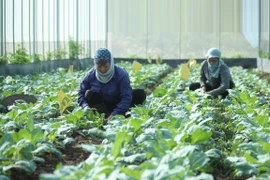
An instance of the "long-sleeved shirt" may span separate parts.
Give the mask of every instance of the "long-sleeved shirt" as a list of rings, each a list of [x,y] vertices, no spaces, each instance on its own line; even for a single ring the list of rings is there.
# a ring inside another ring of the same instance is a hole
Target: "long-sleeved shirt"
[[[212,87],[214,89],[209,92],[212,96],[216,96],[221,94],[227,90],[227,89],[232,88],[230,85],[232,81],[232,79],[229,68],[228,67],[226,64],[222,64],[220,68],[219,74],[218,78],[216,78],[212,77],[209,73],[207,60],[203,61],[205,62],[202,62],[200,74],[200,83],[201,87],[205,86],[206,84]]]
[[[110,103],[115,103],[117,107],[113,110],[112,115],[119,114],[123,114],[127,112],[131,104],[132,100],[132,90],[128,73],[124,69],[120,67],[115,65],[115,72],[112,78],[109,82],[104,84],[98,81],[95,75],[96,68],[91,68],[83,79],[80,85],[80,89],[78,95],[78,102],[81,107],[84,107],[88,105],[88,104],[85,99],[85,91],[90,90],[97,93],[103,98],[105,102]]]

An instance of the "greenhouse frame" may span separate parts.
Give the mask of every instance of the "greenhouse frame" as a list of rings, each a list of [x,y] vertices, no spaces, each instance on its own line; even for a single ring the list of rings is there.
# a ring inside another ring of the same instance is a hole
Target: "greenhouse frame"
[[[0,0],[0,169],[0,179],[7,180],[69,180],[73,179],[86,180],[92,179],[133,180],[185,179],[190,180],[226,180],[233,179],[263,180],[270,179],[270,0]]]

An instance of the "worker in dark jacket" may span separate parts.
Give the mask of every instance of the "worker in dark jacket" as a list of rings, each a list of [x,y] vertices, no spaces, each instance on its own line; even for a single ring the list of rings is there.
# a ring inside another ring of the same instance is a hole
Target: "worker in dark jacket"
[[[101,48],[96,51],[94,58],[94,66],[86,75],[83,79],[80,85],[80,89],[78,95],[78,101],[79,105],[83,108],[95,108],[100,113],[105,113],[105,116],[109,122],[114,115],[120,114],[125,115],[129,108],[134,106],[138,104],[142,104],[146,97],[145,91],[142,89],[136,89],[132,90],[130,83],[129,75],[126,70],[114,64],[114,60],[109,50],[105,48]]]
[[[191,90],[195,90],[201,88],[202,88],[204,92],[215,97],[216,97],[221,94],[222,98],[225,98],[228,94],[227,88],[228,89],[232,89],[235,87],[230,71],[228,67],[220,57],[221,57],[221,53],[219,49],[215,48],[210,48],[206,56],[207,58],[208,59],[203,62],[202,63],[200,73],[200,82],[196,83],[192,83],[189,88]]]

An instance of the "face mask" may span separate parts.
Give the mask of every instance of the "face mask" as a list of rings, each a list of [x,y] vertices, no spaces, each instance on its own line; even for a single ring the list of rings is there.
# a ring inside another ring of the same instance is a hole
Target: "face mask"
[[[212,64],[211,65],[208,61],[208,65],[210,69],[211,70],[215,70],[218,66],[218,61],[216,62]]]

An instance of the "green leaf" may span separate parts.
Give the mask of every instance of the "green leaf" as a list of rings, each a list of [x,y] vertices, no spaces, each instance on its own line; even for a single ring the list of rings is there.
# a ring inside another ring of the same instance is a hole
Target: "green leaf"
[[[21,129],[20,131],[16,133],[12,133],[13,140],[16,142],[18,142],[22,139],[26,139],[31,141],[32,136],[31,135],[28,129]]]
[[[91,128],[93,129],[89,129],[88,132],[89,135],[95,137],[106,138],[107,136],[105,132],[97,128]]]
[[[195,177],[186,178],[188,179],[192,180],[190,179],[195,180],[214,180],[213,176],[209,174],[203,173],[201,173],[201,174]]]
[[[258,174],[258,170],[256,168],[249,164],[245,162],[240,162],[236,163],[234,167],[235,169],[235,170],[232,174],[231,176],[234,178],[246,177],[247,176],[253,175],[256,174],[254,175]]]
[[[253,163],[257,161],[256,155],[254,153],[250,152],[245,152],[245,157],[248,163]]]
[[[140,180],[141,172],[142,171],[131,169],[129,169],[124,167],[123,169],[122,167],[120,171],[125,173],[128,177],[138,179],[136,180]]]
[[[254,118],[254,122],[264,127],[266,125],[267,125],[269,117],[267,116],[261,116],[259,115]]]
[[[3,96],[7,97],[8,96],[12,95],[13,94],[12,90],[8,90],[1,92]]]
[[[167,145],[170,150],[171,150],[178,144],[173,140],[167,140],[166,143],[167,141]]]
[[[160,129],[162,133],[164,139],[173,139],[173,137],[171,136],[173,136],[170,130],[163,128],[161,129]]]
[[[270,153],[270,143],[266,142],[260,142],[259,141],[260,145],[261,143],[264,149],[264,151],[265,149],[267,153]]]
[[[207,131],[207,132],[203,130],[201,129],[203,128],[197,128],[193,133],[191,137],[192,139],[191,143],[194,144],[202,143],[206,143],[210,138],[212,136],[212,132],[211,131]]]
[[[25,148],[24,146],[20,151],[20,153],[23,158],[23,159],[28,160],[32,160],[33,159],[33,155],[32,152],[34,148],[35,147],[31,144],[27,144],[26,146],[25,144]]]
[[[32,131],[34,128],[34,121],[31,115],[30,114],[29,112],[28,117],[29,115],[27,122],[27,126],[30,131]]]
[[[53,145],[48,143],[44,143],[40,145],[38,145],[40,146],[31,153],[35,153],[34,154],[42,153],[46,152],[51,153],[55,155],[60,159],[62,159],[62,153]]]
[[[211,149],[205,152],[206,156],[210,158],[217,159],[221,158],[221,154],[220,150],[216,149]]]
[[[137,143],[141,143],[145,141],[149,141],[154,139],[154,137],[150,135],[146,134],[142,133],[144,134],[140,134],[136,139],[136,140]]]
[[[142,169],[155,169],[156,168],[156,164],[155,166],[152,162],[147,161],[142,163],[138,166]]]
[[[79,107],[75,108],[72,112],[72,113],[77,119],[81,119],[84,115],[84,110]]]
[[[198,170],[206,165],[209,161],[209,159],[204,153],[195,151],[195,152],[191,154],[190,153],[188,158],[189,160],[189,164],[191,169],[194,170]]]
[[[157,88],[154,92],[154,94],[153,92],[154,97],[161,97],[167,94],[167,89],[165,89]]]
[[[132,164],[135,164],[143,162],[146,158],[146,154],[144,153],[140,154],[135,154],[128,156],[124,157],[120,157],[119,156],[118,161],[121,162]]]
[[[132,119],[129,121],[129,125],[134,127],[134,132],[137,132],[138,129],[140,129],[141,125],[143,122],[142,120],[136,119]]]
[[[97,172],[98,176],[99,175],[105,174],[107,177],[110,173],[111,175],[111,173],[113,170],[113,166],[99,166]]]
[[[8,166],[4,166],[3,169],[3,171],[6,171],[12,168],[13,168],[21,169],[27,172],[31,173],[35,171],[36,167],[35,163],[32,161],[18,161],[13,164]]]
[[[97,149],[96,146],[97,145],[91,144],[81,144],[80,146],[84,149],[89,152],[94,152],[98,154],[99,154]]]
[[[75,140],[72,138],[67,138],[63,141],[64,145],[72,144],[75,144]]]
[[[132,137],[126,132],[122,131],[124,132],[117,132],[116,135],[115,142],[113,148],[112,153],[115,158],[118,157],[119,154],[122,147],[124,143],[126,143],[130,141]]]

